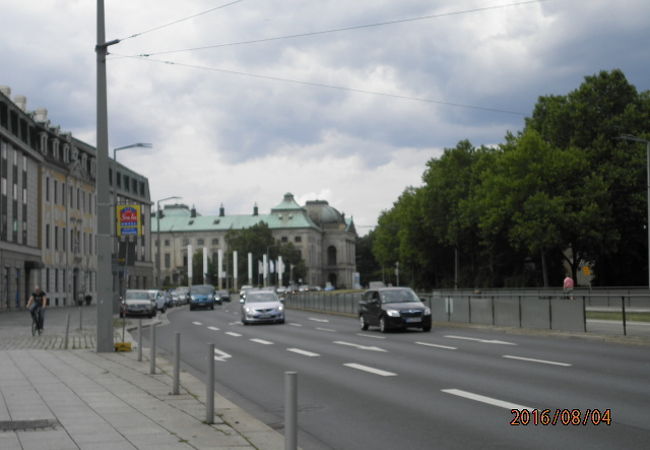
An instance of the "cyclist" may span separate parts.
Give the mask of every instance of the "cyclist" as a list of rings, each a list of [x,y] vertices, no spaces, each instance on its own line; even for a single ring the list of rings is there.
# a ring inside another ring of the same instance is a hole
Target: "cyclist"
[[[39,286],[36,286],[34,291],[30,297],[26,307],[31,310],[30,311],[33,317],[37,319],[38,328],[43,331],[44,321],[44,310],[48,303],[48,298],[45,292],[41,290]]]

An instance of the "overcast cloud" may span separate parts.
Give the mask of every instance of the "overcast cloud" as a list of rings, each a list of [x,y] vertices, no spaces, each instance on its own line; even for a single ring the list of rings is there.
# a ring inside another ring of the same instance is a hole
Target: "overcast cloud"
[[[110,48],[112,55],[108,60],[109,148],[150,141],[155,148],[119,151],[118,160],[149,178],[152,200],[177,195],[204,215],[215,214],[222,203],[228,213],[250,213],[255,202],[264,213],[281,201],[284,192],[293,192],[298,200],[325,199],[348,216],[353,216],[363,235],[408,185],[419,185],[426,161],[466,138],[476,145],[500,143],[507,131],[518,131],[540,95],[565,94],[579,86],[585,76],[619,67],[640,91],[650,89],[650,3],[646,0],[552,0],[451,15],[444,14],[509,4],[515,1],[461,0],[457,1],[413,0],[244,0],[198,17],[126,40]],[[85,0],[0,0],[1,21],[0,58],[0,84],[12,87],[12,95],[27,95],[28,109],[47,108],[51,122],[90,144],[95,144],[96,2]],[[106,0],[106,40],[124,38],[230,2],[226,0]],[[442,17],[298,38],[154,55],[160,52],[319,31],[431,15]],[[443,102],[427,102],[279,81],[283,79]],[[154,53],[148,59],[120,57]],[[489,110],[453,106],[445,103],[481,107]]]

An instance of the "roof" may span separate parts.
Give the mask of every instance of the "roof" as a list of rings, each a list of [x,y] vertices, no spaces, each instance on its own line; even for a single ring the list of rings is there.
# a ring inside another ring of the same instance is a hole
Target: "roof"
[[[281,203],[271,210],[271,214],[261,214],[255,215],[251,214],[202,216],[197,214],[196,217],[192,217],[192,211],[185,205],[180,204],[172,205],[165,205],[163,216],[158,220],[154,216],[150,223],[152,232],[158,231],[158,223],[160,232],[224,231],[247,229],[263,221],[271,230],[284,229],[312,229],[318,231],[322,230],[310,218],[306,210],[296,203],[292,194],[287,193]]]

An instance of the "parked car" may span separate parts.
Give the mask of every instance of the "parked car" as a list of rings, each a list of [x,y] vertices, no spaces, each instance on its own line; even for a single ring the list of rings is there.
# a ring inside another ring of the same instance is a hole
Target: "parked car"
[[[240,301],[243,299],[245,299],[247,292],[255,288],[252,287],[254,286],[248,285],[243,285],[240,290],[239,297],[240,297]]]
[[[221,304],[223,302],[230,302],[230,294],[228,290],[217,290],[216,293],[217,302]]]
[[[190,289],[190,311],[198,308],[214,309],[215,299],[215,288],[211,285],[206,284],[204,285],[192,285]]]
[[[150,297],[154,302],[157,310],[163,313],[166,312],[167,306],[167,301],[166,296],[164,291],[155,289],[151,289],[153,290],[148,290]]]
[[[156,305],[154,301],[152,301],[150,294],[148,290],[127,290],[120,306],[120,317],[133,316],[146,316],[151,318],[156,315]]]
[[[277,294],[272,290],[249,290],[244,298],[240,299],[241,307],[241,320],[244,325],[263,322],[281,323],[285,322],[284,306]]]
[[[426,332],[430,331],[432,322],[430,308],[426,307],[412,290],[406,287],[393,287],[367,290],[363,295],[359,305],[359,318],[361,329],[366,331],[369,326],[379,326],[381,332],[386,332],[392,329],[404,329],[410,327],[420,328]]]
[[[167,308],[170,308],[175,306],[172,295],[170,290],[164,290],[162,291],[165,299],[165,303]]]
[[[184,286],[174,288],[171,293],[173,300],[174,304],[177,306],[181,305],[188,304],[190,299],[189,288]]]

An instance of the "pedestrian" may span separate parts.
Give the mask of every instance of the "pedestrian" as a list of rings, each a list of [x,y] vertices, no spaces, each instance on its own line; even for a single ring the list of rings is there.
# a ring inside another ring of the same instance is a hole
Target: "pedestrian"
[[[570,275],[568,274],[567,274],[563,282],[563,287],[565,298],[570,299],[574,299],[571,295],[574,287],[574,282]]]
[[[30,311],[33,316],[37,317],[38,321],[39,329],[43,330],[44,324],[44,315],[45,309],[48,304],[48,298],[45,292],[41,290],[40,286],[36,286],[34,291],[30,297],[28,302],[26,306]]]

